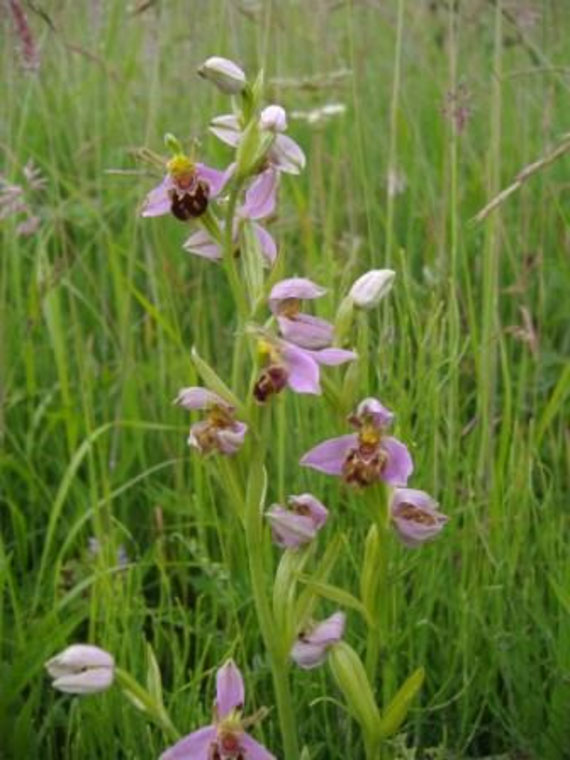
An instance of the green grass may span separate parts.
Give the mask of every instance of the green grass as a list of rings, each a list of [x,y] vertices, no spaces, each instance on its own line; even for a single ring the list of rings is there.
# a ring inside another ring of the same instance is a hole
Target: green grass
[[[230,154],[205,131],[209,118],[228,109],[225,98],[195,76],[196,65],[215,52],[239,60],[253,73],[262,64],[268,77],[304,77],[349,68],[351,75],[319,88],[272,87],[270,96],[292,112],[340,100],[348,112],[318,128],[291,119],[289,132],[303,145],[309,160],[304,176],[283,182],[278,215],[272,226],[281,248],[280,273],[307,275],[330,288],[321,315],[330,317],[353,279],[369,267],[393,266],[399,274],[387,304],[371,316],[368,383],[354,391],[354,398],[373,392],[398,413],[397,433],[411,444],[416,466],[413,484],[434,493],[451,520],[439,540],[417,552],[396,551],[390,577],[397,579],[388,659],[398,682],[423,663],[427,679],[406,726],[408,743],[422,751],[438,746],[441,757],[507,756],[562,760],[569,746],[570,662],[568,530],[569,256],[568,155],[538,174],[481,225],[469,220],[526,165],[545,155],[569,128],[570,20],[565,0],[544,0],[537,25],[521,34],[493,2],[463,2],[457,15],[440,3],[419,2],[169,2],[134,15],[126,2],[43,3],[55,29],[28,9],[43,59],[37,75],[22,73],[9,23],[3,25],[2,76],[5,81],[0,139],[5,177],[17,183],[29,157],[44,171],[49,186],[34,199],[43,223],[32,238],[17,237],[14,219],[3,220],[0,296],[0,481],[2,532],[0,547],[0,758],[155,758],[168,741],[114,690],[92,698],[70,699],[52,691],[42,663],[68,643],[90,639],[114,652],[121,665],[144,680],[146,639],[155,649],[174,723],[185,732],[209,719],[214,669],[231,654],[247,672],[248,712],[273,702],[268,664],[259,638],[247,572],[246,548],[214,471],[186,448],[186,415],[170,404],[179,387],[197,382],[189,354],[193,344],[228,379],[235,317],[221,270],[180,250],[187,229],[170,219],[141,220],[136,212],[154,177],[107,174],[107,169],[138,169],[129,150],[143,145],[160,152],[165,131],[198,141],[209,163],[222,167]],[[358,496],[297,465],[298,456],[322,438],[342,432],[343,419],[313,399],[288,394],[276,403],[269,500],[310,488],[335,513],[320,545],[340,529],[343,549],[332,578],[347,588],[356,588],[366,518]],[[292,674],[300,736],[315,758],[359,758],[357,728],[348,720],[327,670]],[[463,82],[470,91],[471,117],[458,136],[441,111],[446,95]],[[526,309],[539,339],[535,352],[512,331]],[[390,164],[407,175],[406,191],[388,200],[385,179]],[[366,635],[355,613],[349,613],[347,640],[360,649]],[[263,724],[264,739],[279,757],[276,711]],[[121,543],[130,554],[128,570],[116,572],[114,554]],[[87,537],[98,537],[105,549],[96,560],[88,557]]]

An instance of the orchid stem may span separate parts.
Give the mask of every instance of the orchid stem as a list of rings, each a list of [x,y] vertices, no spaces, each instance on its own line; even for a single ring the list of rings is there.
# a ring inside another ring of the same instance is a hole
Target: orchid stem
[[[241,375],[243,364],[245,337],[245,324],[250,310],[243,286],[238,274],[234,252],[234,220],[239,194],[243,184],[243,180],[236,180],[232,187],[229,197],[224,226],[224,264],[228,280],[238,313],[238,324],[232,366],[232,387],[239,396],[242,379]]]
[[[381,760],[381,749],[380,744],[377,740],[373,740],[369,738],[365,737],[364,742],[365,754],[366,760]]]
[[[240,328],[243,328],[243,325],[248,315],[248,304],[244,289],[239,277],[234,256],[234,249],[233,226],[237,203],[242,184],[242,181],[235,181],[230,192],[225,218],[223,234],[224,245],[223,248],[223,261],[226,274],[232,293],[233,298],[237,308]]]
[[[369,505],[378,531],[378,571],[374,578],[375,589],[371,597],[375,600],[372,615],[374,624],[368,627],[365,664],[367,676],[374,690],[382,641],[385,631],[389,598],[387,586],[388,562],[388,547],[390,538],[388,528],[388,495],[387,488],[382,485],[380,489],[375,488],[370,495]]]
[[[246,535],[251,583],[260,629],[270,661],[282,739],[284,760],[298,760],[299,756],[295,722],[290,690],[287,659],[279,646],[279,641],[265,586],[265,573],[263,557],[264,548],[261,503],[264,498],[265,473],[263,464],[265,452],[265,446],[257,440],[252,458],[248,481],[246,501]]]

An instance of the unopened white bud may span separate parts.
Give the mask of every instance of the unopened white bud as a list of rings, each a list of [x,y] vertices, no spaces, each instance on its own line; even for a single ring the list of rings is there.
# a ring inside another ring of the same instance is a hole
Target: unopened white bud
[[[52,683],[53,687],[64,692],[76,694],[87,694],[99,692],[106,689],[112,684],[114,677],[114,659],[108,652],[92,645],[79,644],[70,646],[48,661],[45,666],[50,676],[54,679]]]
[[[286,130],[287,126],[287,118],[285,110],[280,105],[270,105],[263,109],[260,115],[260,127],[264,130],[276,132],[282,132]]]
[[[211,57],[204,62],[198,69],[198,74],[218,87],[222,92],[232,95],[242,92],[246,86],[247,82],[244,71],[232,61],[221,57]]]
[[[389,269],[379,269],[377,270],[370,270],[355,281],[350,290],[349,295],[355,306],[365,309],[372,309],[388,294],[392,287],[396,272]]]

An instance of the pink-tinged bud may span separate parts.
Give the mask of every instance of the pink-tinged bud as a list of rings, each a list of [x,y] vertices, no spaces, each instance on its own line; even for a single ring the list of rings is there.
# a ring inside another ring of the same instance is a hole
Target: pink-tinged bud
[[[271,105],[262,110],[260,117],[260,127],[264,130],[276,132],[284,132],[287,128],[287,118],[285,110],[281,106],[275,105]]]
[[[396,272],[389,269],[379,269],[377,270],[371,270],[363,275],[355,281],[350,290],[349,295],[353,302],[356,306],[365,309],[371,309],[378,305],[381,300],[388,294],[392,287]]]
[[[114,678],[114,658],[108,652],[92,645],[79,644],[70,646],[48,661],[45,666],[49,674],[53,679],[52,686],[63,692],[75,694],[88,694],[102,691],[110,687]]]
[[[227,59],[220,57],[211,57],[204,62],[198,69],[198,74],[212,83],[216,86],[223,92],[231,95],[238,94],[244,90],[247,84],[246,76],[242,69],[233,62]]]

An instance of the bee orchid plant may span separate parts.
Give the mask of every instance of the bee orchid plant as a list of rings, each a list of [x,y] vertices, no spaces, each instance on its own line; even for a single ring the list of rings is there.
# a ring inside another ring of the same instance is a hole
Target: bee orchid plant
[[[199,74],[232,98],[233,111],[211,119],[210,131],[234,152],[226,168],[215,169],[198,160],[170,134],[165,139],[171,155],[164,163],[164,177],[142,202],[141,216],[170,216],[173,223],[190,227],[184,249],[211,261],[225,277],[234,302],[236,343],[230,380],[225,380],[194,349],[192,356],[203,386],[181,388],[175,402],[194,416],[188,438],[193,456],[208,457],[224,484],[227,461],[240,462],[226,491],[245,534],[251,585],[259,629],[271,670],[281,741],[272,748],[274,756],[247,732],[258,720],[243,719],[244,686],[240,671],[232,660],[220,667],[212,723],[181,739],[160,699],[153,698],[131,677],[116,667],[112,656],[90,646],[73,647],[46,664],[57,688],[83,694],[108,688],[115,678],[131,699],[159,724],[174,744],[161,755],[163,760],[270,759],[298,760],[304,739],[302,718],[292,699],[290,684],[293,668],[314,669],[328,662],[335,681],[361,731],[366,760],[380,759],[384,741],[397,731],[424,677],[421,667],[382,705],[378,702],[380,659],[386,640],[386,607],[390,592],[389,551],[395,537],[409,550],[435,538],[447,521],[432,496],[409,487],[414,465],[407,444],[390,434],[396,415],[374,396],[348,398],[328,367],[357,373],[358,381],[345,387],[364,385],[351,343],[362,346],[357,333],[368,312],[389,294],[396,273],[391,270],[373,270],[360,276],[339,306],[334,324],[314,314],[314,305],[327,290],[304,274],[297,277],[281,259],[280,266],[289,275],[276,283],[272,273],[276,260],[284,257],[267,226],[276,210],[281,174],[299,175],[306,163],[304,150],[287,134],[287,114],[279,104],[262,104],[263,76],[251,83],[237,64],[215,56],[200,66]],[[299,465],[333,476],[363,502],[362,520],[369,523],[361,554],[360,588],[342,589],[323,582],[318,547],[335,532],[335,506],[329,497],[326,507],[314,493],[291,495],[285,504],[267,504],[273,404],[278,393],[312,394],[315,404],[328,404],[338,420],[342,408],[353,408],[338,436],[319,443],[319,431],[311,431],[311,418],[306,419],[307,435],[316,442],[309,452],[298,451]],[[345,602],[361,615],[367,630],[366,646],[351,645],[353,624],[343,609],[318,622],[312,615],[321,598]],[[268,563],[267,543],[272,540],[278,557],[276,573]]]

